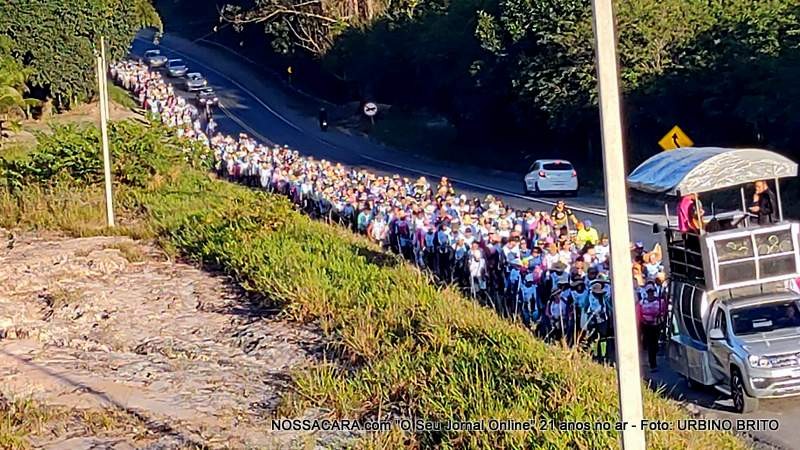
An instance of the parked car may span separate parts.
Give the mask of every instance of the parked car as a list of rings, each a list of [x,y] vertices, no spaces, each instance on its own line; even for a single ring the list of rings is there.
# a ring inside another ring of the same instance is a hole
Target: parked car
[[[579,185],[577,173],[571,163],[565,160],[549,159],[535,161],[531,166],[528,173],[524,177],[524,193],[564,192],[573,195],[577,195],[579,189]]]
[[[166,64],[168,74],[172,77],[180,77],[184,76],[188,72],[188,68],[184,62],[180,59],[170,59]]]
[[[208,82],[200,73],[194,72],[192,73],[188,73],[186,77],[186,90],[190,92],[198,91],[207,86]]]
[[[147,50],[144,54],[144,60],[147,64],[149,66],[153,68],[160,67],[164,66],[167,62],[167,57],[161,54],[161,51],[157,49]]]
[[[197,92],[196,96],[196,100],[199,105],[203,106],[207,105],[214,106],[218,106],[219,100],[216,93],[212,87],[207,86],[202,88]]]

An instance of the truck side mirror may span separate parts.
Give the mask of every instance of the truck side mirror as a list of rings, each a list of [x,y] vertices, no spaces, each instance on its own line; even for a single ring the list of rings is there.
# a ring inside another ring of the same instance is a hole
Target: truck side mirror
[[[710,340],[724,340],[725,338],[723,333],[721,329],[719,328],[714,328],[709,331],[708,336]]]

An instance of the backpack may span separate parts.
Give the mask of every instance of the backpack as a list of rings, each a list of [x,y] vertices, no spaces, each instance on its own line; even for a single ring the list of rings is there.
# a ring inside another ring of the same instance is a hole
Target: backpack
[[[410,229],[407,220],[403,219],[396,222],[396,234],[398,238],[399,242],[401,246],[407,246],[410,242]]]
[[[424,237],[425,247],[426,250],[430,250],[432,251],[434,247],[434,243],[436,235],[435,233],[426,233]]]

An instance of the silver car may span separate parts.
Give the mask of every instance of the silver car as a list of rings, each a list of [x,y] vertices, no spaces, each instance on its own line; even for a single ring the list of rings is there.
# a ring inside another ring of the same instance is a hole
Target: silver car
[[[739,412],[749,412],[757,408],[759,398],[773,398],[800,395],[800,300],[796,294],[788,293],[782,295],[776,294],[716,302],[712,307],[709,324],[708,339],[710,366],[711,372],[724,388],[728,388],[734,404],[734,409]]]
[[[166,67],[168,74],[172,77],[182,77],[188,72],[188,68],[184,62],[180,59],[171,59],[167,61]]]
[[[200,90],[208,85],[207,81],[200,73],[194,72],[192,73],[188,73],[186,77],[186,90],[191,92]]]
[[[144,60],[151,68],[160,67],[164,66],[167,62],[167,57],[161,54],[160,50],[156,49],[147,50],[144,54]]]

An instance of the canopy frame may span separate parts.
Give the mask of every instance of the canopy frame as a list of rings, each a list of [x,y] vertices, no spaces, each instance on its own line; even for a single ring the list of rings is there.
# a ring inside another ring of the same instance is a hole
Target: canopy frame
[[[778,193],[777,180],[781,178],[797,176],[797,163],[775,152],[761,149],[744,149],[709,147],[699,148],[681,148],[656,154],[640,165],[629,175],[627,180],[630,187],[645,192],[656,194],[678,195],[699,194],[747,184],[760,180],[776,180],[776,189]]]

